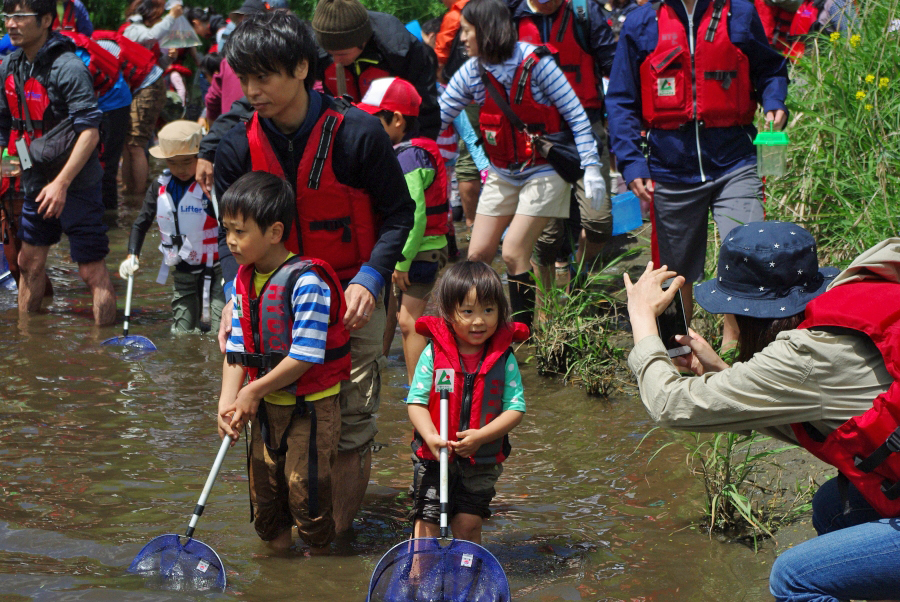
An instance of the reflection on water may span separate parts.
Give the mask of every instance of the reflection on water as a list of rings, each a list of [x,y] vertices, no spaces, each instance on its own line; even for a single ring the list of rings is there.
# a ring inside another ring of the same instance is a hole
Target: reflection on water
[[[92,325],[87,296],[63,245],[51,251],[49,263],[57,294],[47,312],[19,322],[14,294],[0,291],[0,534],[0,600],[183,600],[184,595],[148,590],[140,578],[124,572],[142,546],[158,535],[183,532],[218,448],[214,415],[223,360],[212,338],[169,334],[169,288],[154,284],[153,236],[136,282],[130,333],[149,337],[160,350],[143,357],[130,356],[121,348],[100,346],[103,340],[121,334],[121,324],[100,330]],[[516,600],[766,600],[770,551],[756,555],[742,546],[718,543],[688,527],[698,511],[701,487],[683,466],[683,453],[673,445],[648,465],[651,444],[634,450],[650,426],[638,399],[626,396],[603,402],[539,376],[527,365],[523,370],[529,406],[526,419],[512,435],[514,449],[499,483],[493,518],[485,526],[484,544],[504,565]],[[355,525],[355,540],[336,543],[333,557],[306,557],[302,549],[281,557],[270,555],[258,541],[249,519],[243,443],[230,451],[195,535],[220,555],[228,571],[228,590],[209,599],[335,601],[364,599],[371,571],[385,552],[410,534],[405,516],[410,478],[409,443],[411,431],[403,400],[405,376],[401,358],[392,356],[385,377],[377,441],[386,445],[375,457],[367,502]],[[111,232],[111,268],[123,259],[128,231],[137,210],[127,210]],[[116,277],[122,308],[125,284]],[[523,348],[518,355],[523,364],[529,353]]]

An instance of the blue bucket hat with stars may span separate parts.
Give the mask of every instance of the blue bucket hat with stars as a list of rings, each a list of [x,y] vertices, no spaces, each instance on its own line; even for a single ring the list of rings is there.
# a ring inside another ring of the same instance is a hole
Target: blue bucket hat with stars
[[[694,298],[709,313],[743,315],[758,318],[777,318],[791,316],[804,310],[807,303],[823,292],[840,270],[831,267],[819,268],[815,240],[806,230],[792,223],[780,222],[753,222],[735,228],[726,236],[720,251],[716,278],[694,286]]]

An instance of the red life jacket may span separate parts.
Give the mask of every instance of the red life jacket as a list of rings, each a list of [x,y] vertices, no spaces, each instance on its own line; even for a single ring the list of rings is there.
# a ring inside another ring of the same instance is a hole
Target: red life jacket
[[[447,234],[448,226],[447,214],[449,209],[447,176],[445,166],[438,147],[434,140],[422,137],[411,139],[396,146],[394,151],[398,156],[403,151],[411,147],[416,147],[425,151],[429,156],[434,166],[435,176],[430,186],[425,190],[426,218],[425,236],[438,236]]]
[[[792,428],[800,444],[820,459],[835,466],[883,517],[900,517],[900,454],[894,452],[900,451],[900,284],[882,281],[865,281],[836,286],[806,305],[805,320],[798,328],[836,327],[849,328],[865,334],[873,341],[881,353],[888,371],[895,380],[888,390],[874,400],[872,408],[849,420],[826,437],[808,423],[791,424]]]
[[[458,147],[459,137],[452,123],[446,129],[439,133],[436,142],[445,165],[453,162],[458,158],[459,152]]]
[[[658,36],[657,45],[640,66],[642,113],[645,128],[676,129],[695,119],[704,127],[726,127],[752,124],[757,106],[749,73],[748,57],[730,41],[727,24],[727,16],[730,11],[730,0],[715,0],[709,6],[701,20],[692,56],[687,32],[672,7],[664,3],[658,12]]]
[[[134,92],[143,82],[157,62],[156,58],[152,51],[115,31],[95,30],[92,35],[93,40],[108,40],[117,44],[120,50],[118,58],[119,67],[131,91]]]
[[[819,14],[819,10],[811,0],[806,0],[794,14],[789,31],[790,48],[787,54],[794,60],[804,54],[805,50],[805,42],[803,38],[811,31],[813,25],[817,22]]]
[[[533,148],[529,135],[514,128],[502,110],[486,91],[484,104],[481,109],[479,119],[479,127],[484,143],[483,147],[492,164],[500,168],[516,168],[547,163]],[[552,105],[540,104],[534,100],[531,88],[531,80],[532,70],[542,57],[546,56],[551,52],[544,47],[539,47],[525,59],[517,68],[512,79],[511,94],[507,94],[502,84],[490,72],[485,72],[490,83],[501,95],[505,96],[511,109],[528,127],[529,132],[550,134],[559,132],[562,126],[562,118],[557,108]]]
[[[603,104],[602,89],[594,59],[578,42],[575,30],[578,25],[571,0],[565,0],[557,13],[552,25],[549,39],[541,39],[541,32],[532,18],[524,17],[518,21],[518,40],[536,45],[546,44],[554,50],[561,68],[582,104],[584,108],[601,108]]]
[[[14,61],[8,66],[7,76],[4,85],[6,100],[11,116],[11,123],[8,150],[9,155],[17,156],[16,141],[23,136],[28,146],[45,131],[49,131],[58,122],[50,109],[50,101],[46,85],[53,60],[42,62],[23,82],[24,91],[17,88],[14,75],[21,65],[21,59],[6,59]],[[28,109],[27,117],[20,104],[23,97]],[[30,124],[26,118],[30,116]]]
[[[434,355],[434,369],[454,369],[454,387],[449,396],[448,437],[449,441],[457,441],[456,433],[472,428],[482,428],[502,413],[502,399],[506,381],[506,359],[512,351],[510,346],[513,341],[525,340],[528,336],[528,329],[524,324],[516,323],[499,328],[485,345],[483,358],[476,373],[467,375],[461,362],[454,334],[442,318],[431,316],[424,316],[416,321],[416,332],[432,340],[431,351]],[[468,461],[473,464],[486,464],[501,463],[509,454],[512,449],[507,435],[493,441],[483,444]],[[415,432],[412,447],[413,452],[419,459],[436,460],[419,434]],[[429,399],[429,409],[434,425],[440,425],[440,394],[436,392],[433,381]]]
[[[253,291],[254,267],[247,265],[240,266],[235,282],[235,292],[238,296],[240,322],[245,352],[228,352],[227,362],[244,366],[251,382],[265,375],[289,354],[292,342],[293,308],[292,295],[295,284],[302,274],[312,269],[329,286],[331,299],[324,364],[314,364],[296,382],[282,389],[298,396],[319,392],[350,378],[350,336],[342,321],[346,308],[343,291],[336,275],[327,263],[318,259],[293,256],[283,263],[256,295]]]
[[[76,22],[74,4],[71,0],[66,0],[64,3],[64,10],[62,22],[60,22],[58,15],[54,16],[54,21],[52,27],[53,30],[57,30],[61,33],[72,32],[76,31]]]
[[[337,102],[339,110],[328,109],[314,126],[297,170],[296,189],[297,218],[291,228],[291,235],[286,242],[288,249],[299,255],[314,255],[330,264],[341,280],[351,279],[369,258],[376,241],[376,222],[371,199],[367,191],[340,183],[335,176],[332,161],[334,139],[344,117],[343,113],[349,105]],[[285,178],[283,170],[258,120],[257,113],[247,123],[247,134],[253,171],[264,171]]]
[[[393,75],[380,65],[362,61],[343,68],[346,88],[345,94],[351,97],[352,102],[356,103],[360,102],[374,80]],[[340,97],[338,85],[336,63],[332,62],[325,70],[325,76],[322,83],[326,92],[335,97]],[[354,73],[357,66],[361,69],[359,74]]]
[[[71,31],[61,31],[60,33],[72,39],[76,46],[87,52],[90,57],[88,68],[92,78],[94,89],[98,96],[103,96],[113,87],[118,79],[120,71],[118,59],[100,46],[96,41],[82,34]]]
[[[173,63],[168,66],[164,71],[164,75],[167,75],[173,72],[177,72],[183,76],[187,78],[191,77],[193,73],[191,69],[181,64]]]

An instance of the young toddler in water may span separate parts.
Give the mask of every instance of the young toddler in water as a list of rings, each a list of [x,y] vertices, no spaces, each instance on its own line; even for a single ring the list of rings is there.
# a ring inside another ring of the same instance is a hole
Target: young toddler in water
[[[284,179],[256,170],[238,178],[222,198],[223,227],[229,249],[240,266],[234,284],[232,330],[228,341],[218,413],[218,433],[236,440],[242,427],[251,419],[250,485],[257,535],[274,549],[285,550],[292,544],[291,527],[296,523],[300,537],[316,552],[328,545],[336,535],[332,509],[332,468],[336,459],[340,430],[339,384],[350,377],[349,334],[342,322],[346,309],[341,283],[329,265],[323,261],[296,256],[286,249],[284,241],[289,235],[295,210],[293,190]]]
[[[510,311],[500,276],[483,262],[462,261],[449,268],[439,282],[435,294],[439,317],[421,317],[416,324],[417,331],[431,340],[418,361],[407,400],[409,417],[414,427],[414,480],[412,484],[414,537],[437,537],[439,533],[439,449],[448,446],[450,453],[450,485],[449,504],[450,526],[454,537],[481,544],[482,521],[490,516],[490,503],[495,494],[494,486],[502,470],[502,462],[510,452],[508,433],[520,423],[525,413],[525,403],[521,375],[511,348],[512,341],[527,339],[528,330],[525,325],[509,321]],[[449,369],[454,389],[449,396],[449,418],[448,441],[441,439],[438,428],[440,423],[439,394],[435,391],[434,374]]]

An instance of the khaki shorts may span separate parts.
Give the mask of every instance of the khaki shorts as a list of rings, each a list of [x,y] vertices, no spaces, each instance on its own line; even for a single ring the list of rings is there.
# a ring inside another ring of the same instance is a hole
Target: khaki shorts
[[[362,456],[368,451],[377,431],[375,415],[380,405],[381,373],[386,365],[386,359],[382,354],[384,332],[386,328],[386,313],[384,305],[384,293],[377,300],[369,321],[363,328],[350,332],[351,354],[351,380],[342,382],[340,392],[341,426],[339,452],[358,451]]]
[[[142,89],[135,92],[131,106],[131,125],[126,140],[126,144],[131,146],[146,147],[155,134],[157,120],[166,102],[166,90],[164,77],[160,77],[157,81]]]
[[[571,186],[557,174],[532,178],[518,185],[510,183],[500,177],[495,170],[490,170],[477,206],[477,214],[495,217],[515,215],[522,215],[538,217],[565,218],[569,217]]]
[[[395,297],[406,295],[418,299],[426,299],[432,291],[436,283],[437,275],[446,264],[448,260],[448,253],[447,246],[443,248],[419,252],[413,260],[409,273],[410,283],[405,292],[400,290],[395,284],[393,288]]]
[[[300,536],[307,544],[318,547],[327,546],[335,537],[335,526],[332,509],[332,470],[336,457],[340,427],[339,420],[339,395],[333,395],[315,401],[317,458],[318,514],[314,519],[309,515],[309,442],[311,421],[308,413],[302,417],[294,416],[295,405],[285,406],[264,402],[269,426],[269,447],[278,448],[283,435],[287,429],[287,452],[283,455],[270,451],[262,440],[260,419],[251,422],[251,445],[250,472],[251,502],[256,514],[254,525],[258,535],[264,541],[271,541],[296,524]]]

